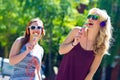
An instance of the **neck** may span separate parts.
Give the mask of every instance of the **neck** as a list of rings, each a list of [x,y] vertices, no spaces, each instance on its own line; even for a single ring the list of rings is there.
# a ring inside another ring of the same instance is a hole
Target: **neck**
[[[92,31],[87,30],[87,37],[89,42],[94,43],[96,39],[97,35],[97,33]]]
[[[94,33],[94,32],[87,30],[86,33],[86,38],[87,36],[86,43],[86,49],[89,50],[93,50],[93,46],[95,42],[97,34]]]

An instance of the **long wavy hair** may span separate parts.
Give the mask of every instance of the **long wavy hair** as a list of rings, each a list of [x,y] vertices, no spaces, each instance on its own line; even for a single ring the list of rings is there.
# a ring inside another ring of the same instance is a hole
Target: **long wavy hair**
[[[41,39],[43,35],[44,37],[45,33],[45,32],[42,20],[39,19],[39,18],[35,18],[33,19],[29,22],[28,23],[26,27],[26,30],[22,39],[21,46],[20,48],[28,42],[30,38],[30,31],[28,27],[32,24],[32,23],[37,22],[41,23],[43,28],[42,32],[42,36],[39,38]]]
[[[94,49],[95,54],[100,54],[101,55],[108,54],[108,51],[110,47],[111,43],[112,39],[113,41],[112,34],[113,27],[112,27],[110,18],[105,10],[102,10],[98,8],[92,8],[89,12],[89,14],[96,13],[100,16],[100,21],[103,22],[101,21],[106,21],[106,25],[103,27],[99,26],[100,28],[100,30],[97,36],[96,41],[94,45],[93,51]]]

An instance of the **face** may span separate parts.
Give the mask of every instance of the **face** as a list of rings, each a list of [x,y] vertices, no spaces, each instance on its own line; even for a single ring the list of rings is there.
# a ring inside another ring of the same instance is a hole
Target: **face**
[[[98,28],[99,30],[100,24],[99,26],[100,22],[100,16],[96,14],[89,14],[87,17],[87,27],[90,28]]]
[[[40,37],[42,35],[43,25],[41,21],[41,23],[39,22],[33,22],[29,27],[30,32],[30,36],[33,37]]]

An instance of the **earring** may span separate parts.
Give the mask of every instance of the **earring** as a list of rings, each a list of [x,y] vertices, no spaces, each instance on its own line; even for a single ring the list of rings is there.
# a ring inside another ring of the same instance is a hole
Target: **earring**
[[[100,26],[102,27],[106,26],[106,24],[107,20],[100,22]]]

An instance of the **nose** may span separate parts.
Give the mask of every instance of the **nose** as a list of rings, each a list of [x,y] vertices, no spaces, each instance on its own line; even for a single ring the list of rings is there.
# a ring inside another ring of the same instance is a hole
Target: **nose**
[[[92,21],[92,18],[89,18],[88,21]]]
[[[92,17],[90,17],[89,20],[92,20]]]

